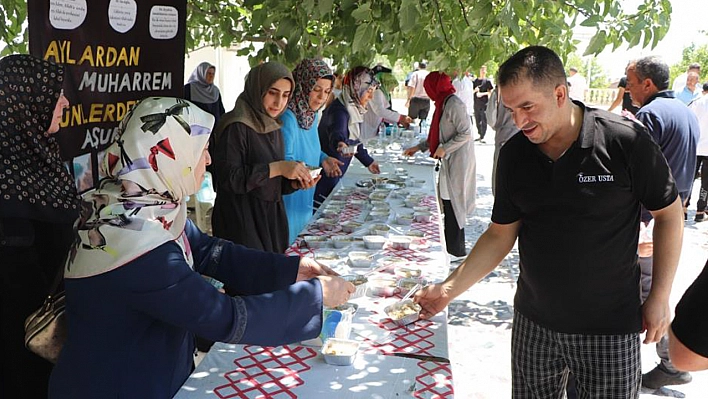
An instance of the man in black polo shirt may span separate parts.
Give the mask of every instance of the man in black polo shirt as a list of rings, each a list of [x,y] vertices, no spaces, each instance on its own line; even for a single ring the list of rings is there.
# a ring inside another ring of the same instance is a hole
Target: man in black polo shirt
[[[641,378],[640,332],[646,331],[645,343],[657,342],[665,332],[670,322],[669,295],[682,243],[682,208],[670,170],[659,148],[640,124],[610,113],[586,107],[580,102],[569,100],[564,67],[559,57],[546,47],[533,46],[519,51],[499,67],[498,82],[504,105],[512,111],[514,120],[521,132],[510,139],[501,150],[497,171],[496,194],[491,224],[462,264],[442,283],[426,287],[415,296],[423,308],[421,317],[428,318],[445,308],[450,301],[492,271],[519,239],[520,267],[512,335],[513,398],[555,398],[564,390],[569,372],[576,377],[578,390],[590,397],[615,398],[638,398]],[[639,270],[636,259],[640,204],[650,210],[655,218],[654,280],[649,299],[641,306],[639,294]]]
[[[708,262],[702,272],[685,292],[676,307],[675,316],[669,331],[669,348],[670,356],[676,368],[687,371],[696,371],[708,369],[708,321],[705,312],[708,307]]]

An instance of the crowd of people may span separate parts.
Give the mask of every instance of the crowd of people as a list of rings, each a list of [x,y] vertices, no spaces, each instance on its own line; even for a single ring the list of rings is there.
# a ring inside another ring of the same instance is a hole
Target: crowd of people
[[[695,221],[704,221],[708,194],[708,83],[699,94],[700,69],[688,68],[683,85],[669,90],[669,66],[656,56],[629,62],[614,108],[622,104],[623,116],[589,107],[572,90],[581,86],[552,50],[535,45],[520,50],[499,67],[495,88],[484,65],[474,80],[465,72],[428,71],[423,61],[406,81],[408,116],[392,110],[390,93],[397,83],[388,67],[358,65],[338,75],[323,59],[304,59],[292,70],[273,60],[251,68],[233,109],[225,113],[212,64],[200,63],[188,79],[182,98],[156,97],[142,99],[122,121],[101,167],[106,177],[92,190],[80,195],[62,161],[55,136],[68,101],[63,95],[64,68],[24,54],[0,58],[0,162],[0,258],[4,259],[2,289],[4,366],[2,396],[32,390],[28,397],[72,398],[125,397],[171,398],[193,370],[197,340],[274,346],[313,338],[321,332],[323,307],[346,303],[355,287],[312,258],[284,254],[356,158],[374,175],[382,170],[365,146],[387,123],[407,127],[416,120],[425,123],[433,101],[435,107],[425,140],[403,151],[407,157],[426,150],[436,161],[438,198],[443,218],[445,249],[460,264],[445,281],[427,286],[413,296],[427,319],[442,311],[452,300],[491,272],[518,241],[520,265],[512,334],[512,397],[556,397],[568,388],[568,397],[638,398],[640,386],[654,387],[691,382],[689,371],[708,368],[708,326],[702,316],[708,293],[708,267],[684,295],[672,322],[668,301],[678,261],[692,185],[698,174],[702,180]],[[69,334],[55,367],[24,348],[23,320],[40,306],[56,273],[63,273]],[[465,246],[465,221],[475,211],[476,181],[475,141],[483,142],[489,124],[495,130],[494,203],[491,223],[469,252]],[[212,174],[216,196],[212,218],[213,236],[203,233],[189,218],[185,198],[198,192],[207,170]],[[644,343],[656,343],[661,365],[642,376],[639,333],[645,333]],[[145,127],[145,116],[160,122]]]

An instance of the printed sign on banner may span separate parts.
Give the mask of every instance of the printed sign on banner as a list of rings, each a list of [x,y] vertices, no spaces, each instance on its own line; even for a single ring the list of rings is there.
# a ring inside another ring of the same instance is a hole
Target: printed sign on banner
[[[93,188],[101,177],[99,167],[104,151],[114,139],[119,122],[137,101],[150,96],[183,97],[184,58],[186,17],[186,0],[129,0],[28,0],[29,46],[31,55],[66,66],[64,93],[70,103],[63,116],[60,130],[56,137],[60,145],[62,157],[70,166],[80,193]]]

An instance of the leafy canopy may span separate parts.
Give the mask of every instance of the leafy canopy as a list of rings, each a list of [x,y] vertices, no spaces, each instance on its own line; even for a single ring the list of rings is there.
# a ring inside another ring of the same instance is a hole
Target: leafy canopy
[[[550,46],[563,57],[577,50],[578,41],[573,39],[573,28],[579,25],[597,29],[585,54],[598,54],[609,45],[616,50],[622,43],[654,47],[669,29],[671,9],[670,0],[646,0],[635,10],[624,10],[619,0],[206,0],[188,0],[186,52],[204,46],[240,46],[239,55],[250,55],[252,63],[267,59],[279,60],[291,66],[304,57],[325,57],[344,67],[361,63],[370,64],[378,53],[386,57],[392,65],[396,60],[428,60],[435,69],[476,68],[489,60],[501,61],[523,46],[534,44]],[[4,17],[0,19],[0,39],[9,44],[3,49],[3,53],[26,52],[26,5],[24,0],[0,0]],[[262,47],[253,45],[260,42]]]

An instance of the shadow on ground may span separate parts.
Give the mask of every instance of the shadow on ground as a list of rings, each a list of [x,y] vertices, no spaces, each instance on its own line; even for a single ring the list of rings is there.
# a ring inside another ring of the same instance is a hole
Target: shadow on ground
[[[513,316],[513,306],[507,302],[498,300],[483,304],[467,300],[455,300],[450,303],[448,309],[448,324],[458,326],[470,326],[476,323],[479,323],[509,330],[511,328]]]

